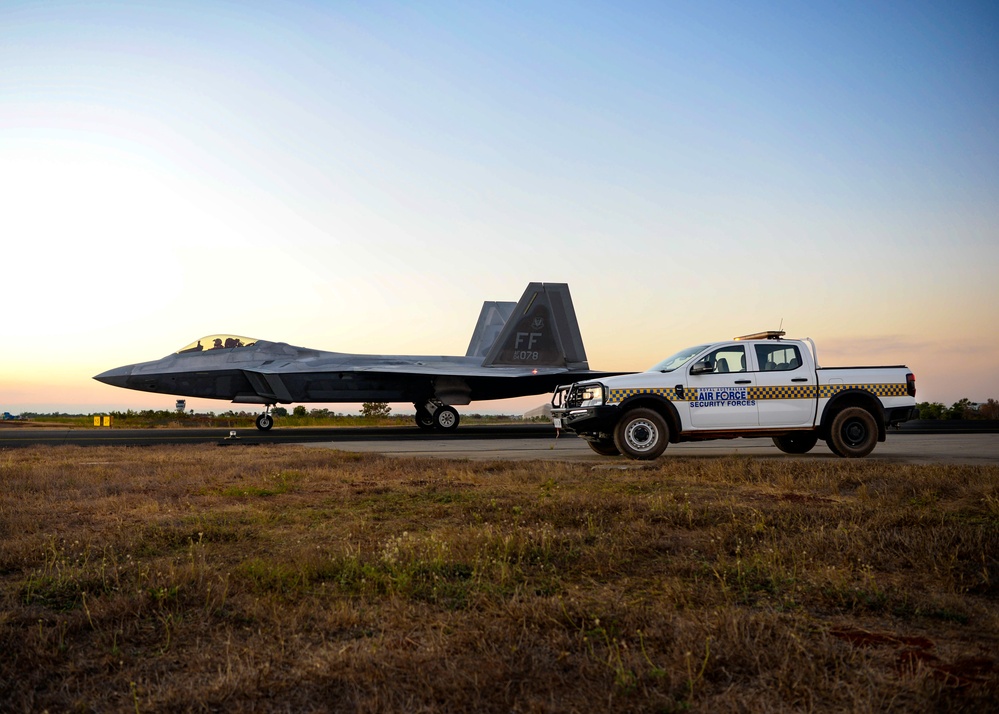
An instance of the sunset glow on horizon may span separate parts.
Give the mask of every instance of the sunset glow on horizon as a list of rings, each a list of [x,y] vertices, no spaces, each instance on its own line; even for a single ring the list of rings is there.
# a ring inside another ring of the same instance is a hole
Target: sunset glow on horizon
[[[999,279],[999,42],[999,11],[991,3],[909,3],[897,6],[706,3],[427,3],[423,4],[209,3],[5,3],[0,9],[0,231],[3,261],[3,328],[0,332],[0,411],[88,413],[132,409],[173,409],[173,397],[116,389],[91,378],[113,367],[162,357],[204,335],[231,333],[325,350],[370,354],[463,355],[484,300],[517,300],[530,281],[569,283],[591,369],[641,371],[681,347],[782,326],[790,336],[815,339],[821,365],[906,364],[917,375],[917,401],[999,400]],[[527,411],[547,396],[465,406],[466,413]],[[188,399],[188,409],[255,409],[224,401]],[[327,405],[337,412],[357,412],[356,405]]]

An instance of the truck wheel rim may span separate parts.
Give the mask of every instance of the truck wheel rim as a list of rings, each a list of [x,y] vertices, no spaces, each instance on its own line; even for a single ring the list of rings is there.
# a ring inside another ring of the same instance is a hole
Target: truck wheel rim
[[[852,446],[857,446],[861,444],[865,441],[867,434],[867,430],[864,424],[859,420],[850,420],[843,426],[843,436],[845,441]]]
[[[655,447],[659,439],[658,432],[654,424],[647,420],[641,419],[633,422],[628,425],[625,432],[625,437],[629,446],[636,451],[642,452],[650,450]]]

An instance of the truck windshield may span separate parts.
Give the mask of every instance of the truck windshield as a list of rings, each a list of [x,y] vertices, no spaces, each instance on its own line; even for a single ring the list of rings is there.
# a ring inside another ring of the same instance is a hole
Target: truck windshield
[[[663,360],[646,371],[653,372],[671,372],[681,367],[710,345],[700,345],[685,349]]]

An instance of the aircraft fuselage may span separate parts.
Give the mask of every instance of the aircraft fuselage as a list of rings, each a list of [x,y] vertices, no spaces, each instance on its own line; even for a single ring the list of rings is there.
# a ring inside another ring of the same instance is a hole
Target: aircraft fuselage
[[[466,404],[470,401],[522,396],[550,391],[568,379],[579,379],[578,371],[569,377],[564,369],[539,368],[527,376],[521,368],[481,367],[481,358],[471,357],[362,355],[322,351],[260,340],[251,346],[172,354],[159,360],[124,366],[98,375],[94,379],[116,386],[143,391],[188,397],[220,399],[241,403],[267,404],[321,402],[421,402],[444,395],[448,404]],[[411,373],[415,366],[422,374]]]

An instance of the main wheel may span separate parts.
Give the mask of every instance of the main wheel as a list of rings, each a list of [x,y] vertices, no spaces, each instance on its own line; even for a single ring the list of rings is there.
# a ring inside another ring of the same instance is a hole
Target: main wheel
[[[815,432],[797,432],[777,437],[773,437],[773,442],[778,449],[785,453],[792,454],[803,454],[809,452],[817,443],[818,437]]]
[[[612,439],[602,438],[604,439],[585,439],[589,447],[598,454],[605,456],[619,456],[621,453]]]
[[[624,413],[614,430],[614,442],[619,451],[626,456],[633,459],[646,460],[654,459],[661,455],[668,445],[669,433],[668,427],[663,417],[653,410],[645,408],[637,408]]]
[[[858,407],[848,407],[836,415],[833,420],[828,441],[831,449],[839,456],[847,458],[860,458],[869,454],[874,448],[878,439],[878,428],[874,417],[865,409]]]
[[[431,430],[435,428],[435,422],[434,417],[428,410],[421,406],[416,406],[415,423],[422,430]]]
[[[258,416],[255,423],[257,428],[262,431],[267,431],[271,429],[273,425],[273,419],[271,415],[266,413]]]
[[[444,406],[437,409],[433,416],[434,424],[436,429],[447,432],[454,431],[459,426],[459,417],[458,412],[453,408],[448,406]]]

